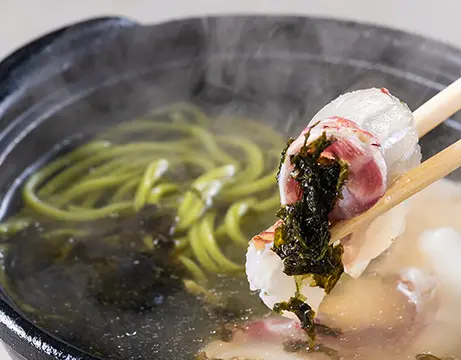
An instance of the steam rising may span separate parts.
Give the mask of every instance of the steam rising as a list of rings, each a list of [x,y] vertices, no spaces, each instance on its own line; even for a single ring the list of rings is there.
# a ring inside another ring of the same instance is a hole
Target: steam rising
[[[24,170],[41,160],[52,146],[80,133],[84,138],[94,136],[102,130],[143,115],[151,109],[176,101],[195,102],[217,117],[216,127],[230,116],[249,116],[263,119],[287,136],[297,134],[323,105],[344,92],[367,87],[387,87],[413,109],[458,75],[460,70],[455,52],[440,44],[394,31],[347,23],[291,17],[261,17],[205,18],[173,22],[151,27],[143,27],[124,20],[91,23],[64,31],[57,37],[48,39],[48,44],[32,49],[35,54],[14,70],[15,61],[0,66],[0,78],[6,85],[0,96],[0,147],[1,187],[5,192]],[[142,359],[142,351],[149,347],[115,349],[113,344],[113,351],[133,359]],[[447,143],[446,132],[429,135],[433,144],[430,150],[436,152]],[[157,344],[150,354],[161,352],[163,359],[168,359],[161,346],[180,347],[177,337],[167,344]],[[150,324],[138,324],[149,327],[152,338],[173,330]],[[137,328],[122,332],[114,327],[112,336],[125,338]],[[87,316],[88,321],[109,321],[96,312]],[[439,54],[453,54],[453,58],[443,57]],[[178,359],[174,351],[171,358]],[[454,139],[460,136],[453,131]]]

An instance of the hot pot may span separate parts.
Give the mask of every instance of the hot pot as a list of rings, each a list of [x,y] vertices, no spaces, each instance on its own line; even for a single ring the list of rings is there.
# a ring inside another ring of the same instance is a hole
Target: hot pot
[[[253,16],[223,16],[187,19],[146,26],[121,18],[103,18],[93,19],[57,30],[22,47],[0,63],[0,190],[1,195],[0,216],[4,217],[17,206],[14,197],[15,191],[28,174],[62,148],[113,125],[141,115],[151,108],[178,101],[193,102],[210,111],[225,108],[232,113],[244,113],[268,122],[285,135],[297,133],[319,108],[340,94],[353,89],[385,86],[414,109],[461,75],[461,52],[447,45],[398,31],[350,22],[301,17]],[[79,359],[84,360],[97,359],[90,352],[88,343],[67,343],[54,336],[52,330],[37,327],[18,308],[3,290],[0,302],[0,335],[13,359]],[[461,131],[460,116],[454,116],[422,139],[424,157],[430,156],[458,139]],[[168,359],[165,354],[146,351],[146,359]],[[458,171],[450,176],[461,179]]]

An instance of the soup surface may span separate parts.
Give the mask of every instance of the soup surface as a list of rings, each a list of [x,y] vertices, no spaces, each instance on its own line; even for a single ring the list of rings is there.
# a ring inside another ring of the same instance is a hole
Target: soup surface
[[[293,322],[272,314],[249,289],[243,267],[248,240],[273,222],[280,202],[275,177],[285,140],[268,126],[250,119],[222,117],[211,119],[194,106],[179,104],[148,114],[144,118],[123,124],[56,158],[29,177],[21,190],[22,209],[1,223],[3,262],[2,284],[12,301],[37,325],[89,353],[106,358],[125,359],[274,359],[360,358],[407,359],[426,352],[440,356],[461,356],[456,334],[461,330],[461,319],[457,315],[457,305],[461,299],[461,271],[456,259],[461,257],[461,238],[455,231],[461,231],[457,216],[461,208],[461,186],[444,179],[408,201],[406,230],[387,252],[372,262],[364,275],[356,281],[344,276],[320,309],[328,329],[341,329],[340,333],[325,331],[319,351],[309,351],[292,343],[302,336]],[[413,307],[399,297],[392,279],[411,269],[422,271],[437,285],[434,294],[413,313]]]
[[[11,299],[38,325],[72,344],[101,357],[132,359],[150,358],[175,359],[192,359],[206,341],[219,337],[229,323],[247,319],[255,314],[268,312],[255,295],[249,292],[243,266],[248,239],[273,221],[279,198],[275,180],[283,138],[267,126],[250,119],[221,117],[211,119],[194,106],[177,104],[147,115],[141,119],[125,123],[55,159],[28,178],[21,191],[22,209],[2,223],[3,285]]]
[[[458,335],[461,328],[461,318],[456,310],[461,298],[461,275],[459,261],[461,254],[461,226],[458,219],[461,208],[461,186],[454,181],[442,180],[435,183],[400,206],[407,207],[406,229],[402,235],[396,239],[388,251],[372,262],[364,274],[356,280],[344,275],[331,294],[326,297],[319,310],[321,321],[332,329],[338,329],[337,333],[317,335],[328,348],[316,353],[307,353],[303,347],[294,351],[292,342],[303,337],[290,320],[282,322],[273,317],[269,320],[263,319],[248,326],[246,331],[235,332],[234,342],[212,342],[205,350],[211,357],[229,359],[235,357],[273,359],[314,359],[321,358],[350,359],[414,359],[461,358],[461,348]],[[428,283],[428,293],[422,296],[423,301],[417,301],[416,311],[413,303],[397,289],[395,278],[406,275],[411,280],[420,275],[419,284]],[[254,325],[258,324],[259,336],[255,336]]]

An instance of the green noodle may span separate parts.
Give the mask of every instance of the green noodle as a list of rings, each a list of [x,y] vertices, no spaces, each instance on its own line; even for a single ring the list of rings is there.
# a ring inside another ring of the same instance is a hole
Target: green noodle
[[[181,254],[178,258],[178,259],[192,274],[198,282],[206,282],[206,276],[202,269],[193,261],[190,259],[182,255]]]
[[[24,219],[20,219],[10,220],[0,224],[0,234],[7,235],[12,234],[16,232],[21,230],[29,225],[29,219],[25,218]]]
[[[80,208],[92,208],[99,199],[101,197],[102,193],[97,191],[91,191],[82,202],[80,206]]]
[[[225,184],[227,182],[232,179],[232,177],[235,173],[235,167],[232,165],[227,165],[222,167],[214,169],[210,172],[206,173],[193,182],[191,187],[193,190],[188,191],[185,195],[178,209],[178,214],[179,218],[178,229],[183,230],[191,226],[195,221],[199,219],[206,209],[210,207],[212,200]]]
[[[134,200],[134,209],[137,211],[141,210],[144,206],[147,200],[148,194],[152,187],[167,170],[169,165],[168,161],[162,159],[153,162],[147,167],[145,172],[138,187]]]
[[[166,184],[161,184],[151,189],[148,195],[147,194],[147,199],[146,201],[147,203],[155,205],[159,203],[162,198],[163,197],[169,194],[175,193],[179,191],[179,187],[177,184],[165,183]]]
[[[243,269],[241,266],[227,259],[222,253],[217,245],[216,240],[213,233],[214,223],[216,214],[212,213],[208,213],[203,219],[198,229],[199,233],[198,234],[203,245],[206,249],[211,258],[225,271],[235,271]]]
[[[130,173],[126,175],[111,175],[102,177],[95,179],[84,181],[72,187],[68,190],[62,193],[57,201],[55,201],[55,205],[62,206],[68,203],[77,198],[81,198],[82,196],[91,192],[103,190],[103,189],[116,186],[129,180],[133,177]]]
[[[128,181],[116,190],[113,195],[112,200],[113,201],[115,202],[120,201],[125,198],[128,193],[132,190],[135,189],[139,182],[139,179],[135,178],[134,178],[129,181]]]
[[[191,246],[192,251],[197,259],[200,263],[205,269],[207,271],[214,273],[219,271],[218,265],[213,261],[208,252],[203,245],[200,236],[199,227],[198,223],[189,230],[188,236]]]
[[[242,217],[250,210],[252,205],[256,203],[256,199],[249,199],[234,203],[230,207],[226,214],[224,223],[227,234],[229,238],[239,245],[247,246],[248,241],[248,237],[244,235],[240,227],[240,222]]]
[[[139,212],[148,204],[172,207],[176,212],[178,221],[174,235],[179,262],[199,284],[205,282],[209,273],[223,273],[241,271],[244,263],[231,260],[235,251],[244,251],[250,239],[259,228],[261,220],[268,225],[273,221],[273,215],[279,204],[279,197],[275,181],[280,151],[285,141],[271,127],[250,119],[221,117],[213,119],[192,105],[181,103],[159,109],[138,120],[122,124],[101,135],[96,139],[53,161],[27,179],[22,192],[25,208],[22,212],[0,224],[0,234],[11,235],[32,223],[44,219],[62,222],[62,227],[43,234],[44,241],[51,238],[89,236],[89,227],[79,228],[79,223]],[[148,251],[155,251],[154,237],[147,233],[141,240]],[[113,241],[119,241],[116,235]]]
[[[247,167],[243,171],[236,175],[236,181],[240,181],[245,182],[251,181],[257,178],[261,175],[264,170],[264,158],[260,148],[253,143],[245,139],[236,137],[226,136],[218,136],[218,141],[242,148],[244,150],[247,160]]]

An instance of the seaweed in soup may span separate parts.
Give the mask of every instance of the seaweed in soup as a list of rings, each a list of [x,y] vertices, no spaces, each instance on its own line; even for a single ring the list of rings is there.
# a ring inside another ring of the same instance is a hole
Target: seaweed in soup
[[[13,288],[29,278],[33,278],[38,274],[46,273],[55,267],[61,270],[52,275],[55,280],[60,279],[64,284],[67,276],[69,285],[74,284],[74,270],[79,269],[80,273],[78,277],[86,282],[86,293],[90,294],[103,304],[135,309],[153,307],[170,294],[183,289],[182,279],[186,274],[185,269],[177,262],[174,250],[174,242],[171,236],[175,221],[174,216],[163,209],[151,206],[132,216],[124,219],[108,219],[90,225],[94,229],[90,235],[83,235],[72,238],[59,236],[47,238],[45,234],[53,234],[54,229],[52,223],[35,224],[20,231],[9,239],[10,247],[5,260],[6,273],[10,283]],[[152,236],[153,242],[151,249],[146,247],[142,237],[147,233]],[[33,248],[34,252],[26,250]]]
[[[183,354],[189,354],[191,359],[203,345],[202,341],[215,337],[231,340],[232,332],[228,325],[266,311],[257,298],[247,290],[247,282],[243,275],[220,275],[215,278],[210,276],[206,291],[214,297],[215,301],[203,293],[191,291],[187,286],[189,274],[177,260],[177,254],[171,234],[176,222],[174,215],[169,210],[152,206],[143,208],[139,213],[121,218],[108,219],[79,225],[79,236],[59,235],[64,225],[48,221],[33,224],[17,232],[3,242],[8,246],[4,262],[8,293],[36,324],[55,333],[65,340],[89,350],[95,355],[122,354],[121,350],[131,352],[126,357],[132,359],[143,359],[146,353],[162,352],[164,359],[188,358]],[[152,243],[145,243],[145,234],[150,234]],[[45,236],[54,233],[52,237]]]

